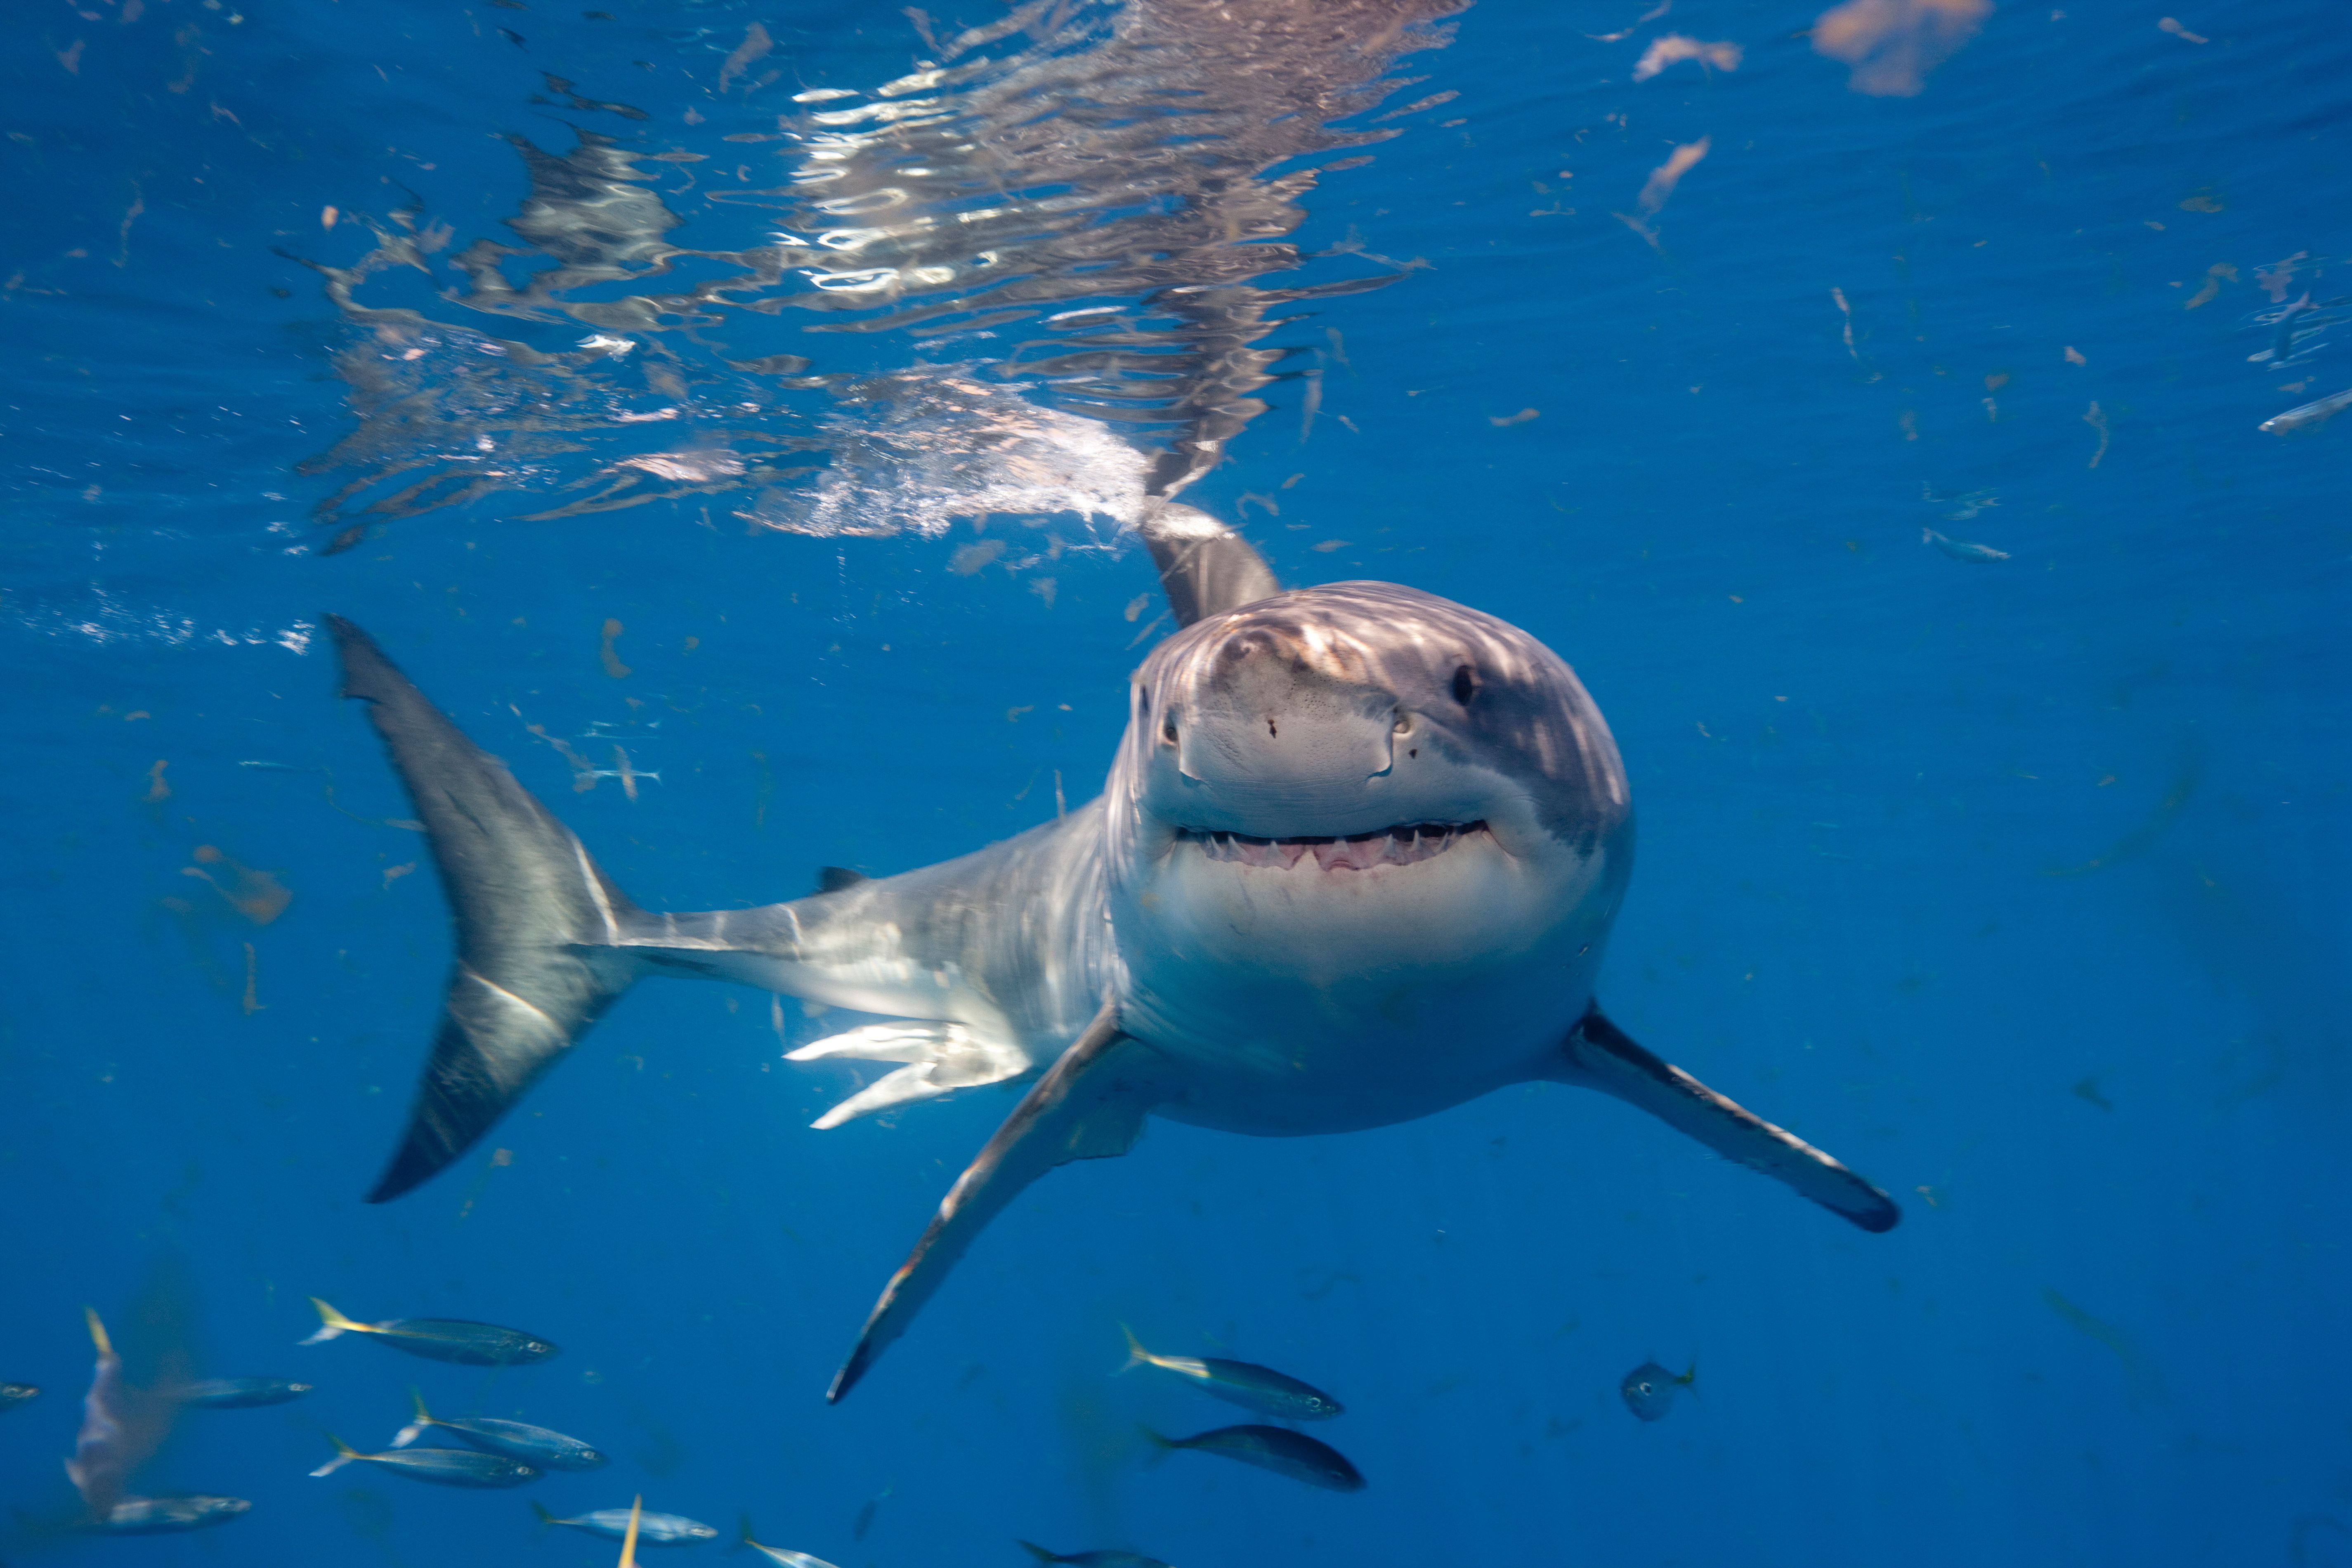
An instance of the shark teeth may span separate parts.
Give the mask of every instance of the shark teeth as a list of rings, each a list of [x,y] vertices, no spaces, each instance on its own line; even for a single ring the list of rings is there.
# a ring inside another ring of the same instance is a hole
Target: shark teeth
[[[1484,820],[1462,824],[1426,823],[1401,825],[1365,834],[1270,838],[1222,831],[1179,829],[1179,841],[1197,843],[1207,859],[1265,868],[1289,869],[1310,858],[1323,871],[1366,871],[1381,866],[1401,866],[1433,858],[1466,837],[1489,834]]]

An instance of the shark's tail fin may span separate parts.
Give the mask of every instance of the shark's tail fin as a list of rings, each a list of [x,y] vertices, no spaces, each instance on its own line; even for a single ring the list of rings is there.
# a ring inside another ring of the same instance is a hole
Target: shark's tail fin
[[[475,1142],[635,977],[635,958],[620,942],[642,913],[604,876],[576,838],[516,781],[504,764],[475,745],[401,673],[362,629],[341,616],[326,617],[343,663],[342,695],[365,700],[424,825],[457,929],[457,962],[439,1028],[405,1137],[367,1201],[386,1202],[425,1182]]]
[[[328,1433],[328,1438],[336,1450],[336,1456],[326,1463],[310,1474],[314,1478],[324,1478],[362,1456],[333,1433]]]
[[[419,1390],[412,1386],[414,1419],[398,1432],[390,1446],[394,1448],[406,1447],[415,1442],[434,1423]]]
[[[1126,1341],[1128,1355],[1126,1360],[1111,1375],[1119,1375],[1134,1369],[1150,1363],[1150,1354],[1128,1324],[1121,1323],[1120,1327]]]
[[[1041,1563],[1061,1563],[1069,1561],[1064,1555],[1054,1552],[1035,1543],[1016,1537],[1016,1543],[1027,1551]]]
[[[97,1354],[101,1357],[109,1357],[113,1355],[110,1340],[100,1316],[93,1307],[85,1307],[86,1326]]]
[[[310,1300],[321,1321],[321,1327],[299,1343],[305,1345],[321,1343],[336,1338],[348,1331],[366,1331],[370,1326],[351,1320],[321,1299],[313,1297]]]

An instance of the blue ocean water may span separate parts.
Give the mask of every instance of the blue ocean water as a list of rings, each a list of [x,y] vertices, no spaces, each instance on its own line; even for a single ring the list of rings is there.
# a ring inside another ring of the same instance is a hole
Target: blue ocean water
[[[2352,1560],[2340,1125],[2347,1110],[2347,431],[2299,408],[2350,386],[2343,31],[2329,7],[1974,6],[1964,0],[1562,5],[895,8],[644,3],[83,0],[14,12],[5,47],[6,649],[11,710],[0,1376],[45,1392],[0,1415],[5,1562],[601,1562],[611,1545],[534,1522],[631,1499],[856,1568],[1119,1546],[1177,1563],[2327,1563]],[[854,1399],[822,1397],[877,1290],[1020,1090],[999,1086],[814,1132],[852,1078],[778,1059],[842,1022],[727,986],[642,985],[447,1174],[395,1204],[362,1203],[401,1130],[449,964],[446,906],[376,738],[337,689],[322,615],[352,616],[652,909],[726,909],[800,895],[824,865],[904,871],[1047,821],[1098,787],[1161,605],[1123,512],[1161,452],[1192,464],[1183,499],[1244,530],[1286,584],[1391,578],[1505,616],[1569,658],[1608,717],[1633,782],[1642,848],[1599,994],[1633,1037],[1868,1173],[1903,1203],[1901,1227],[1868,1237],[1600,1095],[1531,1085],[1379,1131],[1263,1141],[1158,1121],[1131,1155],[1055,1173],[1010,1209]],[[320,1385],[284,1407],[185,1413],[138,1489],[249,1498],[251,1513],[197,1536],[89,1540],[63,1472],[90,1364],[83,1306],[112,1326],[133,1376],[278,1374]],[[1318,1428],[1370,1480],[1349,1496],[1149,1444],[1233,1414],[1168,1379],[1116,1378],[1126,1321],[1157,1350],[1260,1361],[1332,1391],[1349,1414]],[[477,1495],[353,1468],[312,1480],[332,1433],[372,1450],[406,1419],[411,1384],[441,1413],[526,1418],[598,1443],[612,1468]],[[352,1337],[304,1349],[316,1295],[358,1318],[476,1317],[547,1335],[562,1355],[505,1371],[418,1363]],[[1698,1375],[1663,1421],[1635,1421],[1617,1384],[1645,1360]],[[1134,418],[1139,381],[1198,392],[1194,423]],[[919,209],[944,239],[869,234]]]

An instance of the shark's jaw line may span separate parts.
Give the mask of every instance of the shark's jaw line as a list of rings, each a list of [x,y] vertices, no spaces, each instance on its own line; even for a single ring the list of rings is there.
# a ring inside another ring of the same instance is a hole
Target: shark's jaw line
[[[1207,860],[1286,872],[1308,862],[1320,872],[1362,873],[1382,867],[1401,867],[1432,859],[1474,836],[1493,841],[1486,822],[1480,819],[1461,823],[1419,822],[1350,835],[1307,835],[1281,837],[1265,837],[1223,830],[1178,828],[1175,835],[1176,846],[1196,845]]]

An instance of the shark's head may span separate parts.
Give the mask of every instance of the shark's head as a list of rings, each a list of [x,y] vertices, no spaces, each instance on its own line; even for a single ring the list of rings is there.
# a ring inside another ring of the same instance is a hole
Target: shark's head
[[[1415,993],[1477,990],[1513,972],[1559,989],[1562,1009],[1575,1009],[1630,870],[1633,819],[1622,766],[1602,717],[1567,665],[1525,631],[1427,593],[1384,583],[1348,583],[1288,592],[1195,624],[1158,647],[1133,680],[1129,727],[1108,788],[1111,901],[1139,1010],[1183,1034],[1243,1026],[1210,1017],[1220,993],[1254,992],[1260,1010],[1286,986],[1316,993],[1330,1009],[1411,1005]]]

